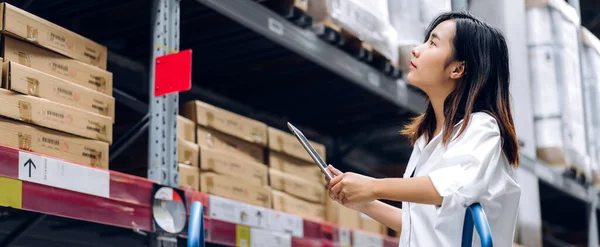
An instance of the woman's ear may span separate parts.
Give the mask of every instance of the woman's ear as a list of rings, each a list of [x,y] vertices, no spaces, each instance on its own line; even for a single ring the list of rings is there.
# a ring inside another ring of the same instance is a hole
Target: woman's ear
[[[455,62],[451,65],[452,67],[450,78],[455,80],[459,79],[463,77],[465,73],[465,62],[463,61],[459,61],[461,62]]]

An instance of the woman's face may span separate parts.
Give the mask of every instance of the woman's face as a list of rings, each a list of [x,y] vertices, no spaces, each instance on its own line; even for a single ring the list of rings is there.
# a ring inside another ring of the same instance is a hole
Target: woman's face
[[[454,66],[448,66],[453,54],[454,47],[453,42],[456,28],[454,20],[446,20],[435,27],[428,38],[426,42],[412,49],[413,58],[411,60],[411,64],[407,79],[410,84],[419,88],[429,94],[431,92],[441,88],[445,89],[454,87],[454,80],[451,80],[451,74]]]

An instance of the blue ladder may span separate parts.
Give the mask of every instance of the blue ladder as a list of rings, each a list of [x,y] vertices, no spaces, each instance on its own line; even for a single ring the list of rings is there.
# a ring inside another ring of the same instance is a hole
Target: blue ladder
[[[493,247],[492,237],[488,222],[482,207],[478,202],[468,207],[466,213],[463,227],[462,242],[462,247],[472,247],[473,231],[474,227],[479,234],[482,247]],[[204,247],[205,245],[204,236],[205,238],[204,229],[204,221],[203,217],[204,213],[204,206],[198,201],[192,203],[188,225],[188,236],[187,247]]]

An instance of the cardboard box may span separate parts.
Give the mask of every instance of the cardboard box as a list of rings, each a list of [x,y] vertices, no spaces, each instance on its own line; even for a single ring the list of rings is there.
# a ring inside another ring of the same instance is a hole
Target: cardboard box
[[[324,186],[316,182],[310,180],[306,180],[292,174],[288,174],[274,169],[269,169],[269,174],[270,184],[272,188],[284,192],[302,199],[317,203],[323,204],[325,201],[325,190]]]
[[[181,163],[192,166],[193,167],[200,167],[198,166],[199,156],[199,147],[197,144],[178,138],[178,162]]]
[[[196,143],[195,123],[192,121],[184,117],[178,115],[177,118],[177,134],[178,138],[183,138],[184,140]]]
[[[324,176],[321,172],[320,168],[314,163],[308,162],[280,153],[273,151],[269,152],[269,166],[273,169],[281,171],[286,173],[293,174],[305,179],[312,181],[316,181],[324,185],[327,183]]]
[[[82,36],[70,31],[55,24],[33,15],[6,3],[1,3],[0,10],[2,13],[1,26],[3,32],[33,43],[85,63],[96,66],[102,69],[107,69],[107,48]]]
[[[279,191],[274,190],[272,191],[273,199],[273,209],[284,212],[293,214],[307,218],[315,220],[324,221],[325,215],[325,209],[323,205],[304,201]]]
[[[107,143],[99,141],[91,140],[56,131],[33,125],[4,118],[0,118],[0,145],[33,152],[65,160],[71,162],[103,169],[109,169],[109,147]]]
[[[26,66],[49,74],[105,94],[112,96],[113,81],[112,80],[112,73],[108,72],[96,67],[71,59],[17,39],[4,35],[3,38],[3,56],[6,61],[13,61]]]
[[[57,77],[47,74],[14,62],[9,61],[4,63],[3,70],[3,87],[10,90],[25,94],[47,99],[54,102],[67,105],[87,111],[110,117],[114,120],[115,106],[115,100],[113,97],[103,94],[91,89],[78,85]]]
[[[348,208],[328,198],[327,197],[325,206],[326,208],[326,220],[333,223],[337,224],[342,227],[352,229],[361,229],[361,217],[359,212]]]
[[[270,208],[272,203],[271,196],[271,191],[268,187],[262,186],[255,186],[239,179],[209,172],[201,172],[200,177],[200,188],[201,192],[223,197],[263,207]]]
[[[199,191],[200,183],[200,172],[198,168],[199,167],[196,167],[184,164],[179,164],[179,183],[182,188],[184,188],[191,189],[195,191]]]
[[[13,119],[31,123],[41,126],[89,138],[108,142],[112,144],[112,119],[108,117],[88,112],[75,108],[32,96],[18,94],[4,89],[0,89],[0,115],[8,117]]]
[[[201,146],[205,146],[207,147],[225,151],[234,155],[250,160],[261,163],[264,163],[264,149],[260,146],[223,134],[213,130],[211,130],[198,126],[197,129],[197,143]]]
[[[187,117],[202,126],[213,129],[249,142],[258,144],[264,146],[267,144],[267,126],[263,123],[234,113],[208,104],[200,101],[193,101],[185,104],[182,108],[183,116]]]
[[[270,126],[268,130],[269,136],[269,149],[299,158],[310,162],[314,162],[307,152],[295,136],[286,132],[271,127]],[[317,152],[324,159],[326,159],[325,145],[310,141]]]
[[[361,229],[368,232],[375,233],[373,234],[387,235],[387,228],[383,225],[377,221],[362,213],[360,213],[361,226],[360,229]]]
[[[256,162],[238,157],[227,152],[214,149],[202,146],[200,149],[200,168],[204,171],[212,171],[219,174],[237,178],[245,181],[250,184],[258,186],[268,186],[268,169],[266,165]]]

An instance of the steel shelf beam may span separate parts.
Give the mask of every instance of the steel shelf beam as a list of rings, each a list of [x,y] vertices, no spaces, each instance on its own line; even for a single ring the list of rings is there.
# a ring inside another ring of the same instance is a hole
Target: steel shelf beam
[[[245,0],[195,0],[205,5],[279,44],[328,69],[371,92],[401,107],[416,113],[420,113],[425,110],[424,97],[415,92],[408,89],[403,82],[399,82],[384,75],[376,70],[345,53],[320,40],[314,32],[297,27],[282,17],[254,2]]]

